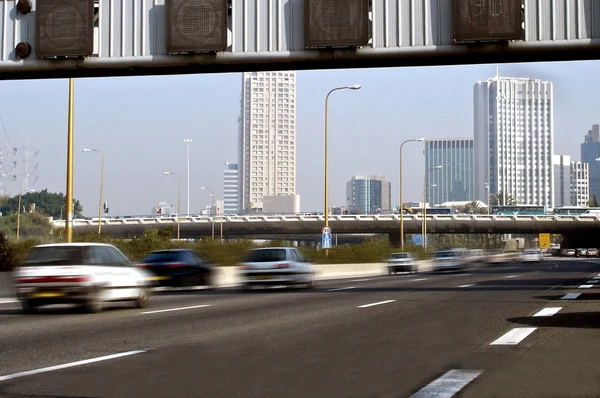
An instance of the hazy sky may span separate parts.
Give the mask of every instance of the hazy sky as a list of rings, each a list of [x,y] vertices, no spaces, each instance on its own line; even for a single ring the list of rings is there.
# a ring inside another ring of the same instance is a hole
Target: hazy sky
[[[96,153],[82,153],[83,148],[100,148],[106,157],[104,199],[109,203],[110,215],[146,215],[160,200],[177,204],[177,178],[163,175],[162,171],[173,171],[181,174],[181,209],[186,213],[186,138],[193,138],[190,150],[190,209],[193,214],[210,204],[209,192],[199,190],[202,185],[214,188],[218,200],[222,198],[224,162],[237,162],[238,120],[240,113],[241,73],[179,76],[76,79],[74,197],[81,201],[86,216],[97,215],[100,173],[100,156]],[[392,203],[398,203],[399,146],[402,141],[411,138],[473,137],[473,83],[496,75],[496,65],[473,66],[302,71],[297,73],[297,193],[301,195],[301,211],[323,211],[323,148],[324,98],[330,88],[361,83],[362,90],[335,92],[330,99],[330,205],[345,205],[345,183],[356,174],[383,174],[392,184]],[[30,148],[30,189],[65,192],[66,164],[68,80],[30,80],[26,81],[0,81],[0,114],[5,124],[0,130],[4,151],[4,171],[11,174],[12,148],[24,148],[26,137]],[[599,61],[564,63],[510,64],[500,66],[500,75],[539,78],[554,82],[555,153],[570,155],[580,160],[580,144],[591,125],[600,122],[600,96]],[[417,201],[422,189],[424,166],[423,143],[411,143],[404,146],[404,201]],[[5,194],[18,194],[22,176],[13,183],[5,176]],[[17,150],[17,174],[25,173],[24,149]]]

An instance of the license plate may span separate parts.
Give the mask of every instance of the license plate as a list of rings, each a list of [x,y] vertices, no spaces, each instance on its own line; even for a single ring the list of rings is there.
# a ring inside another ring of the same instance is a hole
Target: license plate
[[[167,276],[154,276],[147,278],[150,280],[166,280],[170,278]]]
[[[65,293],[61,292],[36,292],[38,293],[33,293],[32,292],[31,297],[36,298],[50,298],[61,297],[65,296]]]

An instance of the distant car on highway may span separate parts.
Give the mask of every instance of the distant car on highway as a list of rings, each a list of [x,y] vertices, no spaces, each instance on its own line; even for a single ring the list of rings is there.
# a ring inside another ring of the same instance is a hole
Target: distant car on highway
[[[435,255],[432,262],[432,266],[433,272],[438,272],[446,270],[462,270],[468,268],[470,260],[469,253],[467,249],[450,249],[452,250],[438,251]]]
[[[543,261],[543,256],[544,258],[542,251],[539,249],[525,249],[522,254],[521,256],[521,260],[525,262],[538,262]]]
[[[597,248],[588,248],[587,251],[587,257],[597,257],[599,256],[599,252]]]
[[[147,306],[150,287],[149,273],[133,266],[125,256],[115,246],[95,243],[69,243],[67,244],[53,244],[36,246],[15,273],[15,285],[17,297],[25,313],[34,313],[39,306],[68,303],[81,305],[87,312],[94,313],[101,311],[105,302],[118,301],[132,301],[137,309]]]
[[[205,286],[213,287],[214,272],[214,268],[212,264],[205,260],[193,250],[185,249],[169,249],[154,251],[147,256],[136,266],[143,268],[152,273],[151,279],[155,286],[166,287]]]
[[[283,285],[292,286],[303,285],[309,289],[313,288],[315,284],[315,267],[302,254],[296,247],[270,247],[268,248],[259,248],[251,250],[247,257],[239,267],[239,276],[243,290],[248,290],[253,287],[258,286],[266,286]]]
[[[391,254],[387,262],[387,267],[389,275],[395,274],[399,272],[403,272],[418,273],[418,266],[416,261],[412,254],[404,252]]]
[[[587,255],[587,249],[585,248],[577,248],[575,252],[575,257],[586,257]]]

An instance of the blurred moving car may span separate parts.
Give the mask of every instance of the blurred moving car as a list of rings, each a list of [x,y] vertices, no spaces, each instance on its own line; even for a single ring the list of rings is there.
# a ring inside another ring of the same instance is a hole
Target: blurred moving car
[[[445,270],[462,270],[468,268],[470,260],[469,253],[467,249],[450,249],[452,250],[438,251],[434,257],[432,263],[432,268],[433,272],[439,272]]]
[[[587,251],[587,257],[597,257],[599,256],[599,252],[597,248],[588,248]]]
[[[202,286],[213,287],[214,269],[213,265],[200,257],[195,251],[187,249],[169,249],[155,251],[151,253],[142,260],[138,267],[143,268],[152,273],[151,279],[158,287],[173,287]]]
[[[387,265],[389,275],[395,274],[399,272],[403,272],[418,273],[418,266],[416,261],[412,254],[404,252],[398,253],[392,253],[388,260]]]
[[[544,258],[542,251],[539,249],[525,249],[522,254],[521,256],[521,260],[525,262],[538,262],[543,261],[543,256]]]
[[[492,264],[499,264],[507,262],[509,257],[501,249],[491,249],[486,259],[487,263]]]
[[[585,248],[577,248],[575,252],[575,257],[586,257],[587,255],[587,249]]]
[[[251,250],[246,258],[239,268],[239,275],[241,282],[242,289],[247,290],[254,286],[281,285],[295,286],[296,285],[305,285],[306,288],[310,289],[314,287],[315,268],[302,254],[297,248],[291,247],[272,247],[270,248],[259,248]]]
[[[149,273],[133,266],[125,256],[115,247],[111,245],[94,243],[70,243],[66,244],[52,244],[36,246],[15,273],[15,285],[17,297],[21,304],[24,313],[34,313],[39,306],[68,303],[82,305],[87,312],[94,313],[101,311],[105,302],[114,301],[132,301],[137,308],[144,308],[147,304],[150,288]]]

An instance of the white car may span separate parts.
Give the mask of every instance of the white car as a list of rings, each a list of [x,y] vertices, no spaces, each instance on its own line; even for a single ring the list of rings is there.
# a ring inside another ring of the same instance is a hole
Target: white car
[[[432,268],[433,272],[437,272],[451,270],[463,270],[469,268],[469,254],[468,250],[464,249],[449,249],[451,250],[438,251],[435,255],[432,261]]]
[[[314,287],[315,268],[302,254],[299,250],[293,247],[271,247],[269,248],[260,248],[251,250],[244,262],[239,266],[239,276],[243,290],[247,290],[254,286],[264,286],[285,285],[289,286],[302,285],[309,289]]]
[[[101,311],[104,302],[117,301],[132,301],[138,309],[146,306],[151,285],[150,274],[145,270],[134,267],[124,255],[113,245],[90,243],[57,244],[41,245],[34,247],[32,252],[15,273],[15,285],[17,297],[25,313],[34,313],[39,306],[68,303],[82,305],[87,312],[94,313]]]
[[[404,252],[400,252],[398,253],[392,253],[387,262],[388,274],[391,275],[400,272],[418,273],[418,266],[416,261],[412,254]]]
[[[522,261],[527,262],[538,262],[543,261],[544,255],[543,257],[543,252],[539,249],[525,249],[521,256]]]

